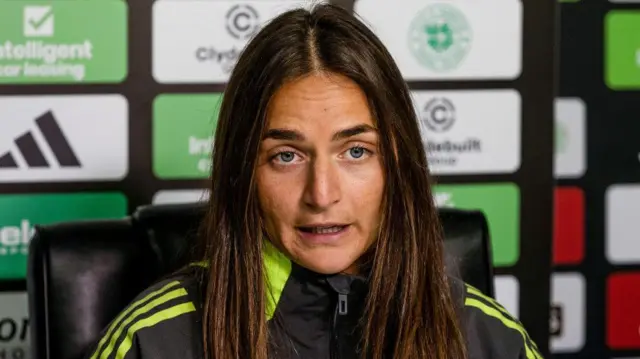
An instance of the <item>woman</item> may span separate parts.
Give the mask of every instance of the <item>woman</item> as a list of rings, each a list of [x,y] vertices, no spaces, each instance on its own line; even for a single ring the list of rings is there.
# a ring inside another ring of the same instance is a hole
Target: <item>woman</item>
[[[522,326],[499,306],[464,284],[447,278],[443,267],[441,233],[431,190],[425,153],[410,95],[399,70],[381,42],[357,19],[342,9],[322,4],[310,12],[302,9],[286,12],[266,25],[247,46],[235,66],[224,95],[215,138],[209,209],[203,228],[203,250],[198,264],[157,284],[140,295],[108,328],[88,356],[92,359],[127,358],[287,359],[344,358],[400,359],[421,358],[541,358]]]

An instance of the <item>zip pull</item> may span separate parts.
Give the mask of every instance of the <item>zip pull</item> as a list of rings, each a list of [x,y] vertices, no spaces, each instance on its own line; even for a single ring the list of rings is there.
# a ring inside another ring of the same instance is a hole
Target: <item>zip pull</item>
[[[347,296],[346,294],[339,293],[338,296],[338,314],[341,315],[346,315],[348,311],[348,307]]]

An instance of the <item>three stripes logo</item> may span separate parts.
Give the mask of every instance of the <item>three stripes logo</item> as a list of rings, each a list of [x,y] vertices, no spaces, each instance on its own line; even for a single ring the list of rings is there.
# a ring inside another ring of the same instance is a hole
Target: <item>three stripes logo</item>
[[[52,111],[48,111],[35,119],[36,126],[54,157],[57,164],[60,168],[79,168],[82,166],[78,158],[58,123]],[[14,142],[19,153],[17,154],[10,151],[0,155],[0,170],[15,169],[21,168],[16,155],[20,156],[28,168],[51,168],[52,164],[45,154],[47,148],[42,144],[38,144],[37,135],[36,130],[26,132],[15,139]]]

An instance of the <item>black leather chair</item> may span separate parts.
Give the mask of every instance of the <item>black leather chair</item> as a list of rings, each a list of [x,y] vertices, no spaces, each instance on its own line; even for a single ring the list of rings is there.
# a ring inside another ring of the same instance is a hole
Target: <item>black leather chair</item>
[[[137,294],[157,279],[183,265],[205,207],[201,204],[174,204],[170,205],[152,205],[141,207],[130,217],[114,220],[68,222],[44,226],[36,226],[29,253],[27,280],[31,328],[32,359],[81,359],[90,344],[96,340],[103,329]],[[440,215],[445,229],[447,265],[449,270],[490,296],[494,295],[488,228],[482,212],[450,209],[440,209]]]

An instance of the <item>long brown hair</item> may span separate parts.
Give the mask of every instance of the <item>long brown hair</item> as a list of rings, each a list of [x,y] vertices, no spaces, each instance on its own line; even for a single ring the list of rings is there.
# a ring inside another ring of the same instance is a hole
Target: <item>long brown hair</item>
[[[364,357],[375,359],[457,359],[465,357],[465,347],[444,268],[439,218],[433,201],[426,157],[409,91],[398,68],[382,43],[357,17],[339,7],[323,4],[307,9],[288,10],[266,24],[244,48],[226,86],[220,110],[213,151],[209,208],[203,227],[203,259],[209,263],[204,280],[204,348],[207,359],[268,359],[268,336],[265,312],[266,285],[262,254],[264,234],[257,200],[254,173],[259,146],[266,123],[266,110],[274,93],[286,82],[314,72],[331,72],[347,76],[360,86],[366,95],[379,132],[386,186],[382,204],[379,235],[372,251],[370,269],[367,274],[370,286],[363,318],[362,345]]]

